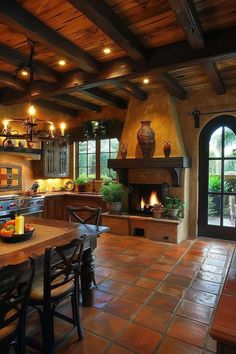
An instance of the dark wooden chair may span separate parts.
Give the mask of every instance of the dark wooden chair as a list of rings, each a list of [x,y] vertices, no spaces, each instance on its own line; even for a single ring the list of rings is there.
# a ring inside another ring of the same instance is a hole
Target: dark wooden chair
[[[0,269],[0,353],[3,354],[8,353],[10,346],[14,345],[16,354],[25,354],[25,326],[27,306],[34,273],[34,260],[27,260],[15,265],[7,265]]]
[[[68,216],[68,220],[71,222],[75,222],[83,224],[83,225],[90,224],[96,225],[97,229],[98,229],[100,221],[101,215],[101,209],[100,207],[96,208],[88,207],[90,206],[76,207],[68,206],[67,208]]]
[[[97,230],[98,228],[100,223],[101,215],[101,211],[102,211],[100,207],[94,208],[86,206],[80,207],[74,207],[68,206],[67,208],[68,216],[68,220],[71,222],[75,222],[83,224],[83,225],[90,224],[96,225]],[[92,280],[95,287],[97,287],[96,278],[95,280],[95,276],[93,273],[93,280]]]
[[[84,238],[74,240],[67,244],[60,246],[46,248],[44,258],[44,269],[43,273],[36,276],[33,283],[29,301],[29,305],[35,308],[38,312],[40,316],[42,331],[42,345],[33,338],[27,337],[27,343],[28,345],[41,351],[46,354],[50,354],[54,352],[71,333],[76,327],[78,335],[80,341],[83,337],[82,328],[81,328],[79,312],[79,279],[84,243]],[[54,316],[68,322],[73,325],[72,330],[67,333],[61,340],[55,343],[54,338]],[[65,315],[59,311],[58,306],[64,300],[70,297],[72,309],[72,318]]]

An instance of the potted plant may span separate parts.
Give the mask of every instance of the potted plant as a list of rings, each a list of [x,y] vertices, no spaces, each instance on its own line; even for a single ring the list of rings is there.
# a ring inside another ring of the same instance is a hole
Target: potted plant
[[[78,176],[77,179],[74,180],[74,182],[78,187],[78,191],[80,192],[84,191],[84,188],[87,182],[88,183],[90,181],[89,177],[84,174],[82,174]]]
[[[121,211],[122,207],[122,197],[124,192],[123,185],[118,183],[112,182],[108,182],[110,183],[103,184],[100,191],[101,193],[102,199],[107,202],[107,206],[109,211],[113,213],[118,213]]]
[[[166,211],[168,216],[172,218],[177,218],[182,213],[182,209],[184,205],[181,201],[180,198],[176,197],[166,197],[165,205],[165,209]]]

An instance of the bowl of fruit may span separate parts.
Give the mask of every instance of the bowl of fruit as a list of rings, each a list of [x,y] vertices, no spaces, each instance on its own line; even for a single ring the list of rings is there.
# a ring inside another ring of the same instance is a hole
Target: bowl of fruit
[[[4,224],[0,230],[0,238],[3,242],[12,243],[20,242],[29,240],[32,236],[35,230],[31,223],[26,223],[24,226],[24,233],[18,234],[16,233],[16,229],[15,220],[10,220]]]

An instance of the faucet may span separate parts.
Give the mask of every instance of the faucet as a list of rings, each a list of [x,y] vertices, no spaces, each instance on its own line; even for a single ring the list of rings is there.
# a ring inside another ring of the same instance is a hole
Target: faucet
[[[37,193],[37,191],[40,186],[38,181],[37,181],[35,182],[34,182],[30,188],[29,187],[28,192]]]

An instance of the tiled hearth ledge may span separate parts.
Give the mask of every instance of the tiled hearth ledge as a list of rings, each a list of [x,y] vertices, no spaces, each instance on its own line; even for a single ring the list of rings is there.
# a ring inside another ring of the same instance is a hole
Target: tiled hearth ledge
[[[184,228],[184,224],[183,219],[175,220],[163,218],[161,219],[157,219],[150,217],[129,215],[127,214],[122,214],[116,215],[117,214],[102,213],[102,224],[110,227],[110,232],[113,233],[126,236],[129,235],[137,235],[137,230],[138,232],[143,231],[143,237],[153,240],[175,243],[180,243],[185,237]]]

